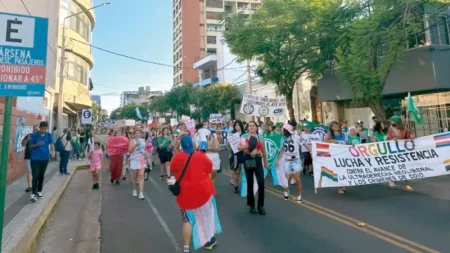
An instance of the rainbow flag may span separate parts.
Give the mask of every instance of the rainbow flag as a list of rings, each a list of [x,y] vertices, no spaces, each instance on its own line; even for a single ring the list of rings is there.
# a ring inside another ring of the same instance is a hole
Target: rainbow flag
[[[336,173],[329,169],[323,166],[321,168],[321,176],[327,177],[328,178],[335,182],[338,182],[338,178]]]
[[[187,216],[192,227],[192,242],[195,250],[197,250],[204,246],[213,236],[222,232],[222,229],[218,215],[215,198],[211,197],[212,198],[201,207],[196,209],[190,210],[186,210]]]
[[[441,134],[439,134],[434,136],[433,139],[435,142],[436,148],[446,147],[450,146],[450,132],[447,133]]]

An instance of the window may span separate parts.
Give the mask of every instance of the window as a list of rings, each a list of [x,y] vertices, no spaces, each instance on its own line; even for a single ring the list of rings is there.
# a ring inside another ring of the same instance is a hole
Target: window
[[[221,8],[222,10],[223,6],[223,0],[207,0],[206,5],[206,7],[215,8]]]
[[[212,19],[216,20],[217,18],[216,12],[206,12],[206,18],[208,19]]]
[[[204,27],[204,24],[202,23],[200,23],[200,27]]]
[[[91,27],[90,25],[90,21],[86,13],[81,13],[79,14],[71,17],[70,20],[70,24],[66,23],[66,27],[69,27],[76,32],[82,36],[87,41],[89,41],[90,35],[90,31]],[[73,3],[72,8],[71,15],[78,13],[83,11],[83,9],[77,5]]]
[[[216,53],[216,49],[207,49],[207,53],[205,54],[210,55],[215,55]]]
[[[430,39],[431,44],[443,44],[447,45],[450,44],[449,30],[449,26],[447,17],[445,16],[439,16],[435,18],[430,18],[429,23]]]
[[[207,44],[216,44],[216,36],[207,36]]]
[[[207,26],[206,30],[209,32],[218,32],[222,31],[222,26],[219,24],[207,24]]]

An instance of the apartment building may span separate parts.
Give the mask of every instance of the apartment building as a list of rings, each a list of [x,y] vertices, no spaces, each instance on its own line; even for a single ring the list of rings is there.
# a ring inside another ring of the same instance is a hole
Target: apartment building
[[[173,63],[174,67],[173,72],[173,81],[174,87],[182,85],[186,82],[196,83],[201,79],[209,79],[200,77],[198,70],[193,67],[195,63],[211,55],[213,59],[217,52],[217,46],[218,36],[222,30],[222,24],[217,20],[218,14],[224,12],[232,14],[239,13],[249,14],[261,5],[261,0],[193,0],[173,0]],[[211,77],[217,73],[211,72]],[[215,80],[215,77],[210,80]]]
[[[152,93],[150,90],[150,86],[145,86],[147,87],[139,87],[137,91],[124,91],[121,93],[120,100],[120,106],[123,107],[127,105],[135,103],[136,104],[146,104],[149,102],[149,98]]]

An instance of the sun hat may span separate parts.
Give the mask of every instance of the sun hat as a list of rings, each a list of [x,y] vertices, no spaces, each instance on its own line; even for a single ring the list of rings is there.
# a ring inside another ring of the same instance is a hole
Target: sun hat
[[[287,123],[286,122],[283,126],[283,129],[287,130],[290,134],[294,134],[293,126]]]

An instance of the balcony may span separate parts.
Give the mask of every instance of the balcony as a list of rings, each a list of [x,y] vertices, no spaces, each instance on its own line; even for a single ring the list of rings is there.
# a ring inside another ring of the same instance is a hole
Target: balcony
[[[218,77],[210,77],[212,78],[208,78],[204,80],[203,79],[201,83],[198,82],[194,83],[194,88],[205,87],[212,84],[218,83],[219,80]]]
[[[196,69],[215,69],[217,65],[217,55],[213,54],[211,54],[200,60],[194,63],[193,67]]]

